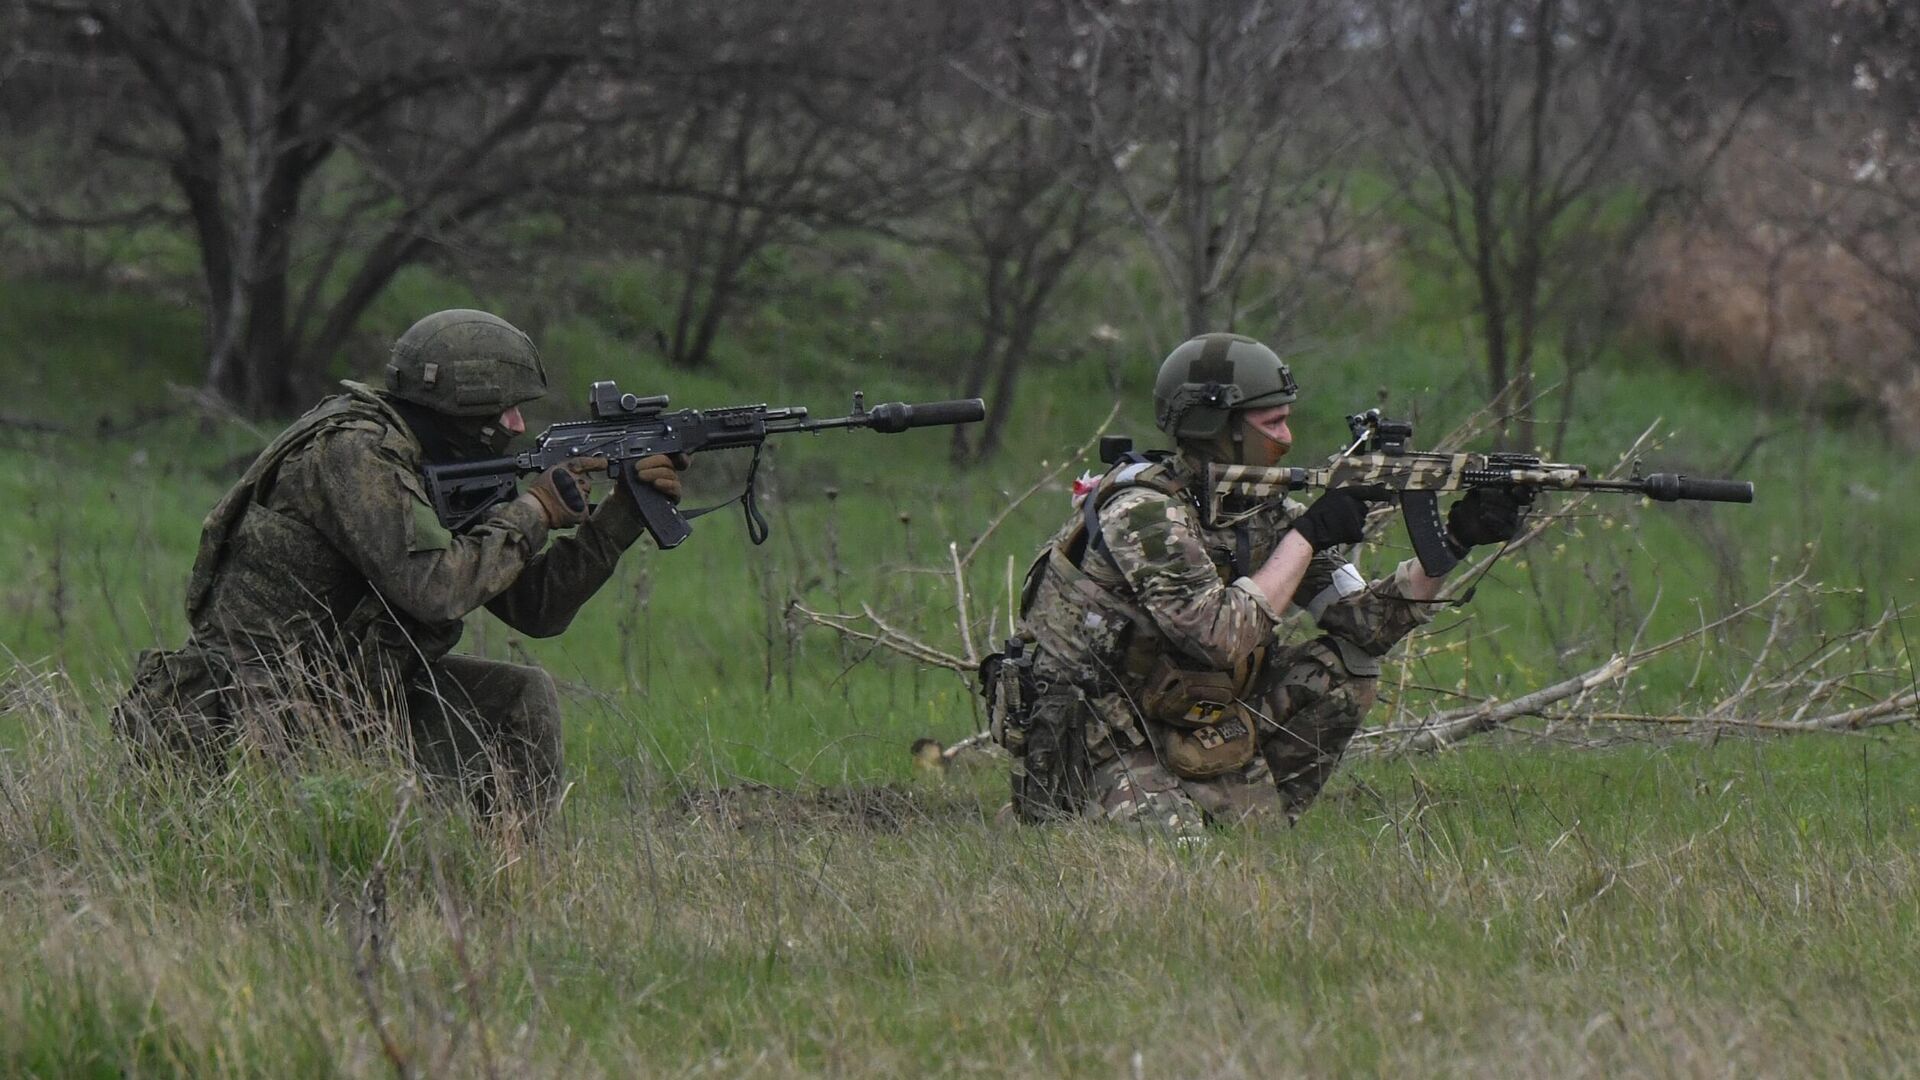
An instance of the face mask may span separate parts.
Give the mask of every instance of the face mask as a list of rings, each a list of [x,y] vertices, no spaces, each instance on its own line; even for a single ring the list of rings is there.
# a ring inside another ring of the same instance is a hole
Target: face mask
[[[1235,414],[1224,431],[1215,438],[1206,455],[1218,463],[1270,467],[1277,464],[1290,452],[1292,442],[1277,440],[1247,422],[1241,414]]]
[[[390,404],[400,413],[421,443],[424,457],[430,462],[443,463],[503,456],[514,436],[493,418],[457,417],[439,413],[410,402],[391,400]]]
[[[490,421],[478,429],[477,435],[488,456],[496,457],[505,455],[509,446],[515,437],[514,433],[494,421]]]
[[[1277,465],[1291,450],[1291,442],[1275,439],[1242,418],[1239,422],[1242,439],[1241,452],[1242,464],[1269,467]]]

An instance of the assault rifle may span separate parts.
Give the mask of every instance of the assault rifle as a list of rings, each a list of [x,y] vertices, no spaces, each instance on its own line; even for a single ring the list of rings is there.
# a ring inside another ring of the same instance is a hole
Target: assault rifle
[[[764,542],[769,530],[754,501],[754,479],[763,442],[772,435],[859,427],[890,435],[912,428],[970,423],[984,419],[984,404],[979,398],[914,404],[891,402],[866,409],[863,395],[856,391],[850,415],[811,420],[805,407],[769,407],[765,404],[668,411],[668,395],[643,397],[621,392],[613,381],[594,382],[589,397],[590,420],[556,423],[536,437],[533,449],[508,457],[424,466],[422,473],[433,507],[443,526],[456,531],[479,519],[491,507],[515,496],[517,476],[541,472],[574,458],[605,457],[611,474],[620,477],[639,509],[646,528],[661,549],[675,548],[692,533],[688,519],[719,507],[683,513],[652,487],[638,483],[624,463],[652,455],[752,447],[756,453],[740,497],[750,538],[757,544]]]
[[[1447,541],[1439,494],[1481,487],[1511,487],[1527,498],[1544,489],[1636,494],[1657,501],[1753,502],[1754,486],[1748,481],[1697,478],[1675,473],[1640,474],[1637,460],[1631,476],[1622,480],[1593,479],[1586,465],[1546,462],[1534,455],[1518,453],[1449,453],[1411,450],[1412,422],[1384,418],[1377,408],[1347,417],[1353,443],[1319,468],[1210,465],[1205,496],[1209,514],[1218,520],[1220,503],[1229,496],[1266,502],[1303,488],[1348,488],[1369,500],[1399,503],[1415,553],[1426,573],[1436,577],[1452,569],[1459,561]],[[1117,462],[1130,448],[1130,440],[1112,436],[1101,441],[1102,461]]]

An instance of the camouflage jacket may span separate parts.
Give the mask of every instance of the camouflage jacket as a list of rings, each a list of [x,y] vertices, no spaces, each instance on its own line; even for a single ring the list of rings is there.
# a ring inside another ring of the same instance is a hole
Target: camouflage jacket
[[[463,616],[483,605],[512,627],[533,636],[557,635],[610,576],[619,557],[643,531],[631,499],[618,490],[574,533],[551,542],[541,511],[522,502],[504,502],[479,523],[454,535],[439,524],[420,477],[421,447],[405,423],[379,396],[360,384],[344,383],[347,392],[325,400],[271,443],[207,517],[188,590],[188,614],[196,642],[225,649],[240,661],[291,645],[320,648],[324,655],[380,664],[387,674],[401,677],[451,650],[461,635]]]
[[[1219,671],[1243,670],[1262,648],[1280,643],[1282,620],[1249,576],[1270,556],[1305,506],[1291,499],[1225,510],[1242,519],[1222,527],[1209,527],[1196,496],[1200,464],[1180,456],[1141,477],[1122,465],[1102,480],[1101,489],[1117,488],[1096,510],[1100,537],[1090,544],[1082,509],[1053,536],[1032,569],[1023,603],[1023,628],[1042,646],[1040,664],[1052,678],[1069,680],[1085,690],[1112,732],[1134,746],[1145,742],[1134,707],[1148,662],[1162,654],[1183,667]],[[1330,550],[1316,554],[1295,594],[1293,608],[1306,614],[1332,641],[1350,675],[1373,676],[1379,672],[1379,658],[1416,627],[1433,618],[1428,605],[1407,600],[1411,561],[1402,564],[1391,577],[1369,584],[1346,558]]]

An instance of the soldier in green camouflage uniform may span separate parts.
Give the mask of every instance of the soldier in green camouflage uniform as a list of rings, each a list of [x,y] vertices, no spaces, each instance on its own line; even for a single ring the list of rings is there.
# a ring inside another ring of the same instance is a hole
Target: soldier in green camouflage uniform
[[[1002,742],[1015,754],[1014,807],[1024,820],[1082,815],[1153,823],[1181,831],[1277,810],[1295,818],[1315,799],[1375,698],[1380,658],[1430,615],[1439,584],[1410,559],[1388,577],[1368,584],[1338,549],[1361,540],[1366,507],[1346,490],[1327,491],[1310,507],[1288,500],[1210,506],[1202,495],[1208,463],[1273,466],[1291,447],[1287,421],[1298,392],[1288,366],[1260,343],[1238,335],[1209,333],[1183,344],[1164,361],[1156,387],[1156,420],[1179,444],[1178,452],[1124,460],[1100,480],[1034,563],[1022,598],[1022,636],[1033,644],[1024,706],[998,724]],[[1450,540],[1459,547],[1509,540],[1518,528],[1522,504],[1506,492],[1477,490],[1458,501],[1449,516]],[[1301,610],[1317,627],[1317,637],[1288,644],[1282,640],[1282,611]]]
[[[486,312],[455,310],[429,315],[396,341],[382,392],[350,381],[274,439],[208,516],[186,595],[192,637],[182,650],[144,652],[115,724],[141,748],[218,763],[243,727],[274,743],[343,734],[358,742],[404,716],[403,740],[423,774],[464,791],[484,813],[538,814],[559,793],[562,759],[559,699],[552,678],[538,667],[452,655],[467,614],[483,606],[518,631],[541,638],[561,633],[643,531],[640,516],[624,484],[589,513],[586,472],[605,460],[572,463],[537,477],[526,493],[492,508],[478,523],[453,534],[439,523],[420,477],[422,463],[496,456],[524,426],[517,406],[545,394],[546,376],[536,348],[522,332]],[[683,460],[654,457],[633,465],[639,478],[677,501]]]

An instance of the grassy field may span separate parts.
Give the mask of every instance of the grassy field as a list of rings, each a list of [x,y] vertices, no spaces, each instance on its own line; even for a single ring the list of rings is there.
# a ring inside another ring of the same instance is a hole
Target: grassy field
[[[1198,851],[1115,830],[996,826],[1003,775],[991,759],[942,779],[914,775],[906,744],[970,733],[978,717],[965,683],[794,623],[787,604],[876,613],[960,653],[950,556],[1125,400],[1118,428],[1144,435],[1155,343],[1124,282],[1081,281],[1023,392],[1011,453],[982,470],[951,474],[940,434],[820,436],[777,448],[767,464],[771,543],[752,548],[731,511],[699,520],[695,540],[671,554],[638,550],[564,638],[526,642],[484,616],[471,621],[466,650],[542,662],[563,682],[571,789],[558,822],[536,847],[478,834],[380,762],[326,761],[297,776],[254,761],[213,789],[129,773],[105,735],[104,712],[138,649],[181,639],[180,596],[202,515],[269,432],[182,407],[167,386],[195,382],[194,317],[154,297],[16,279],[0,292],[0,412],[58,430],[0,429],[0,790],[0,1073],[48,1075],[467,1074],[1220,1075],[1379,1073],[1620,1075],[1899,1075],[1915,1071],[1916,763],[1920,745],[1907,730],[1792,738],[1532,724],[1441,756],[1372,756],[1353,763],[1299,828],[1220,833]],[[1582,377],[1565,456],[1605,464],[1653,425],[1649,466],[1718,474],[1736,461],[1762,492],[1754,507],[1605,507],[1504,563],[1390,674],[1382,722],[1530,689],[1713,618],[1805,567],[1819,594],[1661,657],[1603,696],[1611,711],[1692,716],[1778,657],[1813,657],[1911,592],[1914,466],[1871,435],[1759,410],[1709,377],[1628,355]],[[699,404],[765,400],[839,409],[848,395],[942,397],[965,346],[958,317],[903,308],[901,271],[881,256],[864,287],[812,283],[804,268],[743,322],[716,370],[685,376],[639,355],[627,327],[648,325],[659,293],[642,267],[584,271],[579,304],[506,314],[536,326],[563,390],[537,420],[557,420],[596,376]],[[1348,408],[1388,399],[1437,437],[1475,400],[1444,290],[1415,281],[1410,315],[1306,350],[1301,454],[1331,449]],[[1004,631],[1007,575],[1065,513],[1064,477],[1015,510],[969,565],[970,637],[982,651]],[[1897,692],[1912,677],[1901,625],[1821,667],[1863,701]],[[369,342],[436,305],[489,301],[423,275],[406,279],[373,321]],[[739,459],[696,465],[692,501],[725,499],[743,471]],[[1382,572],[1406,554],[1397,528],[1368,564]],[[938,309],[952,282],[916,281]],[[1790,685],[1758,701],[1790,709]],[[1089,343],[1105,322],[1122,344]]]

